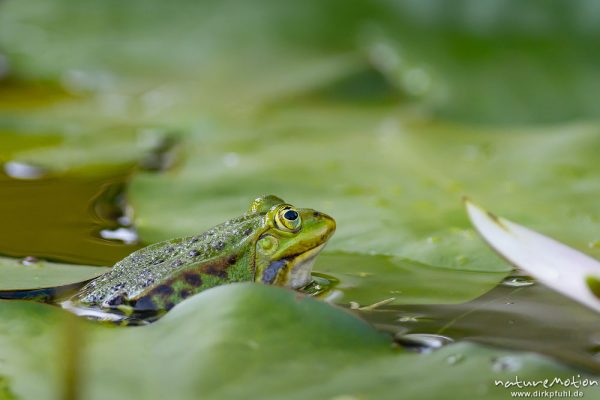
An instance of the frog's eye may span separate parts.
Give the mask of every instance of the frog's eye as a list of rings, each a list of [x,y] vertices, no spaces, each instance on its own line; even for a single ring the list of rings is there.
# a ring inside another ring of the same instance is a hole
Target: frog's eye
[[[276,216],[277,227],[282,230],[287,231],[296,231],[300,228],[301,224],[301,219],[299,213],[293,208],[289,207],[285,207],[278,212]]]

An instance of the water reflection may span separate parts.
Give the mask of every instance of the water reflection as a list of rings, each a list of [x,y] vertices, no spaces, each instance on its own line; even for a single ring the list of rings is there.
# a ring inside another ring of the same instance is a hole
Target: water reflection
[[[110,265],[139,248],[137,237],[131,227],[123,226],[122,222],[127,221],[124,200],[124,191],[131,172],[131,168],[104,171],[82,177],[76,174],[51,175],[35,179],[28,175],[28,179],[18,179],[0,172],[0,217],[2,224],[0,231],[0,254],[18,258],[35,257],[51,260],[97,265]],[[4,165],[10,171],[16,171],[9,163]]]
[[[568,364],[576,365],[600,373],[600,360],[598,356],[598,340],[600,336],[600,315],[542,285],[534,285],[515,287],[500,284],[488,293],[474,300],[461,304],[437,305],[407,305],[382,307],[375,312],[359,312],[362,317],[388,331],[393,327],[401,332],[400,338],[415,335],[443,335],[456,341],[467,340],[519,350],[533,351],[548,355]],[[514,370],[509,360],[497,360],[496,368]]]

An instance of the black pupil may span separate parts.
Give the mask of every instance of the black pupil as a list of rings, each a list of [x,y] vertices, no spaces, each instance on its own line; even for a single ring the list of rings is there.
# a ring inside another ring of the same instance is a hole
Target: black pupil
[[[289,210],[284,213],[284,218],[292,221],[297,219],[298,218],[298,214],[297,212],[292,210]]]

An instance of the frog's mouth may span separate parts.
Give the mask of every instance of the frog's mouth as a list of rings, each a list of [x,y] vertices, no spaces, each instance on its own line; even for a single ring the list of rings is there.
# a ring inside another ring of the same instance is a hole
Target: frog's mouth
[[[312,278],[311,274],[313,265],[316,257],[325,246],[325,243],[298,255],[292,259],[288,259],[288,264],[289,278],[285,286],[290,288],[297,289],[305,286],[311,282]]]

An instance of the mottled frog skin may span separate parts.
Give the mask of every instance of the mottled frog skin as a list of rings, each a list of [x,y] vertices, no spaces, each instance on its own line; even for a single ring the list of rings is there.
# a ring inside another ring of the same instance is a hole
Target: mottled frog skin
[[[275,196],[270,195],[256,198],[246,214],[217,226],[199,235],[156,243],[133,253],[116,264],[112,270],[91,281],[71,298],[63,302],[62,306],[78,314],[101,319],[118,320],[162,314],[184,299],[211,287],[233,282],[252,281],[298,289],[311,282],[311,272],[314,259],[335,231],[335,221],[327,215],[311,209],[298,209]]]

